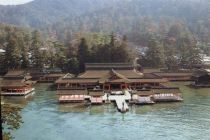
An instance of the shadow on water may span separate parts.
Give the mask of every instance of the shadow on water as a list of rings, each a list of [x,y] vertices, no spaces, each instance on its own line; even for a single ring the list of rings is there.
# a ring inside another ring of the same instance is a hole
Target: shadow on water
[[[87,107],[82,103],[75,103],[77,104],[74,103],[70,104],[72,103],[62,104],[57,103],[58,107],[58,111],[60,112],[64,112],[77,113],[87,112]]]
[[[22,107],[26,107],[28,103],[29,103],[34,100],[35,97],[34,96],[35,92],[33,92],[25,96],[2,96],[1,99],[2,102],[18,106],[24,108]]]
[[[58,111],[60,112],[71,113],[83,113],[85,112],[89,114],[90,115],[101,115],[109,113],[113,114],[114,113],[118,112],[116,106],[115,108],[114,104],[110,104],[98,105],[90,105],[88,106],[83,103],[73,103],[61,104],[57,103],[58,107]]]
[[[176,111],[177,110],[182,106],[183,102],[176,102],[172,103],[159,103],[152,105],[134,105],[130,107],[130,112],[136,114],[145,114],[151,112],[156,112],[163,111],[172,110]]]
[[[57,88],[56,84],[52,83],[50,84],[49,85],[47,89],[47,91],[55,91]]]

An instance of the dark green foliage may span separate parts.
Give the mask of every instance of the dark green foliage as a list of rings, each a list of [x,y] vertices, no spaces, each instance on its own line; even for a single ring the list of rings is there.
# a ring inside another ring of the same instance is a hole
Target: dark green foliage
[[[41,37],[39,32],[38,31],[34,31],[32,34],[32,42],[30,52],[31,52],[31,56],[32,66],[38,68],[43,68],[44,64],[43,66],[43,59],[44,55],[42,55],[40,49],[42,46]]]
[[[75,74],[79,74],[79,70],[80,72],[79,67],[79,62],[76,57],[74,58],[72,58],[68,60],[66,66],[67,66],[66,70],[67,68],[68,72]]]
[[[147,50],[145,58],[146,58],[146,64],[144,65],[151,67],[160,67],[164,66],[165,61],[164,58],[164,52],[163,45],[159,42],[158,41],[155,37],[156,36],[152,35],[151,36],[148,43],[148,50]]]
[[[90,62],[95,62],[108,63],[125,62],[129,62],[131,58],[131,54],[129,52],[127,44],[127,40],[125,36],[124,37],[123,39],[118,38],[118,41],[117,39],[114,34],[115,33],[111,33],[110,38],[110,42],[108,43],[102,44],[95,46],[92,47],[90,53]]]
[[[178,0],[131,0],[127,1],[115,0],[100,1],[94,0],[70,1],[66,0],[62,1],[54,0],[48,4],[48,0],[43,0],[25,5],[14,7],[0,7],[0,9],[16,9],[12,11],[3,11],[1,15],[4,22],[13,23],[17,25],[27,25],[41,29],[42,32],[24,30],[14,27],[5,27],[4,31],[0,32],[2,48],[6,49],[8,55],[0,57],[4,58],[8,68],[38,68],[49,67],[53,68],[58,67],[67,72],[71,72],[76,73],[84,71],[84,63],[89,62],[130,62],[139,55],[139,48],[143,47],[148,48],[146,56],[142,55],[139,61],[143,66],[158,67],[166,66],[170,69],[177,67],[192,68],[194,64],[200,64],[200,52],[206,54],[210,54],[209,48],[210,36],[209,11],[210,3],[206,0],[199,1],[195,0],[188,0],[184,1]],[[24,11],[30,11],[30,9],[38,9],[34,16],[29,16],[31,12],[23,12],[20,16],[17,11],[23,11],[16,7],[25,7]],[[4,13],[9,16],[5,20]],[[61,20],[60,15],[67,19]],[[121,37],[124,33],[127,37]],[[72,8],[65,6],[69,4]],[[111,35],[106,34],[112,31]],[[39,6],[36,6],[41,3],[44,4]],[[26,54],[30,52],[31,56]],[[37,12],[42,10],[42,13]],[[26,16],[24,13],[29,13]],[[46,23],[49,26],[45,27]]]
[[[197,43],[195,39],[191,34],[186,32],[186,33],[181,36],[179,40],[179,46],[180,62],[180,66],[184,68],[192,68],[196,65],[200,65],[201,63],[200,49],[198,48],[196,43]]]
[[[176,54],[176,48],[174,46],[170,45],[165,45],[165,50],[164,48],[165,52],[165,64],[168,69],[169,70],[173,70],[171,71],[178,69],[179,67],[179,61],[177,55],[176,57],[177,52]]]
[[[14,32],[10,34],[9,32],[8,38],[8,42],[6,46],[5,61],[7,65],[7,67],[11,69],[18,68],[20,67],[21,53],[20,55],[19,43],[17,38],[17,34],[16,36],[15,32]]]
[[[79,62],[79,69],[80,71],[84,71],[85,69],[84,63],[85,64],[87,62],[88,62],[89,51],[88,50],[88,46],[86,42],[85,38],[82,38],[80,43],[78,47],[78,52],[77,56],[78,54],[77,58]]]
[[[21,108],[9,105],[10,104],[1,104],[1,121],[3,129],[3,140],[10,140],[14,137],[11,136],[11,132],[9,131],[13,130],[18,129],[23,122],[22,122],[22,118],[20,114]]]
[[[21,53],[21,68],[23,69],[28,68],[30,64],[29,60],[29,56],[28,51],[29,53],[30,39],[29,34],[25,34],[27,33],[23,34],[23,35],[19,40],[20,47]]]
[[[90,12],[83,15],[72,20],[71,18],[63,20],[52,25],[52,29],[58,33],[58,36],[63,36],[63,31],[67,30],[72,33],[79,32],[113,32],[121,34],[126,34],[130,41],[137,43],[146,47],[149,33],[156,33],[163,36],[168,32],[171,37],[175,37],[179,35],[180,31],[186,28],[192,33],[197,35],[198,39],[204,42],[210,42],[210,22],[209,18],[210,4],[208,0],[201,0],[203,1],[195,0],[156,0],[155,2],[152,0],[132,0],[128,1],[121,0],[114,3],[113,2],[111,7],[107,7],[97,11],[98,12]],[[180,27],[184,25],[184,28]],[[61,39],[63,37],[58,37]]]
[[[11,24],[30,27],[42,27],[47,25],[51,23],[55,23],[60,20],[64,18],[70,18],[72,19],[86,13],[99,9],[111,6],[111,5],[114,0],[110,0],[106,1],[102,0],[62,0],[36,0],[32,2],[24,5],[12,6],[1,6],[0,4],[0,16],[1,22],[5,22]]]

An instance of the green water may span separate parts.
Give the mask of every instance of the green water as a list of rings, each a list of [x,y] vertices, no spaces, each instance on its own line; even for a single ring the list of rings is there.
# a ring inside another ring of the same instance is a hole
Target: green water
[[[55,91],[51,91],[47,90],[48,85],[44,84],[40,84],[36,86],[36,94],[27,99],[5,99],[5,102],[9,102],[24,108],[21,113],[24,122],[19,129],[13,132],[13,134],[16,140],[143,140],[210,140],[210,89],[191,89],[184,84],[186,83],[173,83],[173,85],[180,86],[183,93],[184,102],[178,103],[157,104],[149,106],[134,106],[130,107],[130,111],[125,114],[119,113],[113,104],[99,106],[85,107],[80,104],[59,105],[56,100]]]

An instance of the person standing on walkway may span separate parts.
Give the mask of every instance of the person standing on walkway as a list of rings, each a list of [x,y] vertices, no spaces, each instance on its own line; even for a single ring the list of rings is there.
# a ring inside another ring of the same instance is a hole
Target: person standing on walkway
[[[107,102],[109,97],[108,93],[107,92]]]
[[[122,102],[122,108],[124,112],[124,102]]]

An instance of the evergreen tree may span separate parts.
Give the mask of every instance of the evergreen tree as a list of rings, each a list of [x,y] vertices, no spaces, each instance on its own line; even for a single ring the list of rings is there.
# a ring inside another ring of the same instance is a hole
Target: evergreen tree
[[[68,68],[68,72],[75,74],[79,74],[79,62],[76,57],[72,57],[74,58],[69,59],[67,64]]]
[[[40,48],[42,45],[41,36],[40,38],[40,34],[37,30],[32,33],[32,37],[31,52],[31,56],[32,66],[35,68],[43,68],[43,62],[40,50]]]
[[[108,62],[115,62],[119,60],[117,60],[118,58],[115,53],[117,50],[116,37],[114,33],[112,32],[110,36],[110,40],[109,47],[107,45],[107,56],[104,57],[108,57]]]
[[[82,38],[80,43],[78,47],[78,52],[77,56],[78,54],[77,58],[79,62],[79,68],[80,72],[81,72],[85,70],[85,66],[84,65],[88,60],[89,53],[88,48],[88,44],[87,46],[86,39],[84,38]]]
[[[21,51],[21,68],[22,68],[24,69],[29,67],[29,57],[28,52],[29,52],[28,50],[30,42],[30,38],[28,34],[24,33],[23,32],[20,36],[19,34],[19,44]]]
[[[113,48],[112,51],[112,61],[115,62],[128,62],[130,58],[130,56],[128,50],[127,37],[125,36],[124,35],[120,45]]]
[[[164,52],[163,45],[159,42],[158,41],[155,37],[154,35],[151,35],[150,39],[148,43],[148,49],[146,53],[147,65],[151,67],[159,67],[164,65]]]
[[[7,66],[7,68],[11,69],[20,68],[20,62],[21,58],[19,46],[18,39],[15,33],[11,32],[11,34],[10,32],[8,36],[8,40],[7,44],[8,43],[6,47],[5,57],[5,61]]]
[[[61,68],[63,71],[65,69],[65,65],[67,62],[67,57],[66,59],[67,53],[66,48],[65,48],[63,44],[62,44],[57,41],[58,42],[54,43],[54,47],[56,48],[55,59],[55,66]]]
[[[176,51],[176,49],[174,45],[170,45],[169,44],[165,45],[165,49],[164,47],[165,53],[165,64],[169,71],[170,70],[178,69],[179,61],[178,62],[178,57]]]
[[[178,50],[179,48],[180,60],[180,66],[183,68],[192,68],[197,65],[200,65],[201,63],[200,49],[197,47],[197,43],[195,39],[191,34],[192,33],[186,32],[180,37],[179,42],[179,46]]]
[[[21,55],[21,61],[22,59],[21,68],[24,68],[22,69],[27,68],[29,67],[29,63],[28,52],[26,46],[22,46]]]

